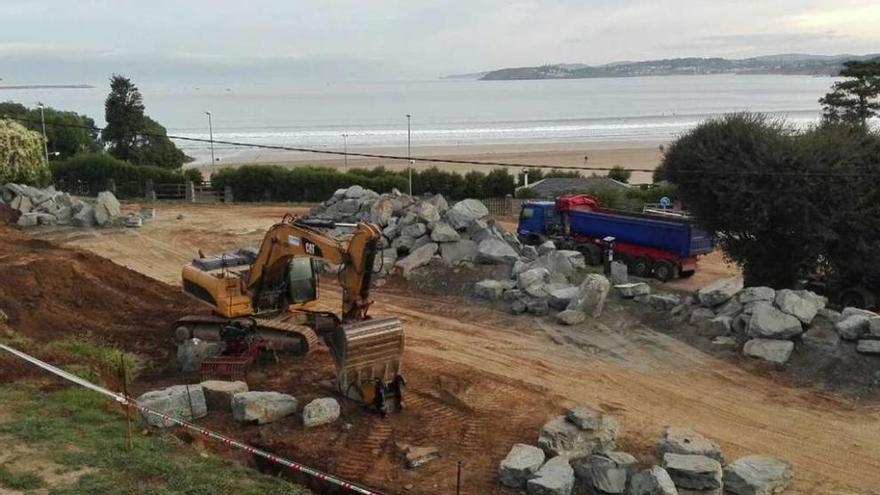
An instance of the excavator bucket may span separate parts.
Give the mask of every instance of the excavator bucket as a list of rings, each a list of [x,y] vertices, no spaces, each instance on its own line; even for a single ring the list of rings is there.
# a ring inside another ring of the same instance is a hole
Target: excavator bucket
[[[398,318],[381,318],[340,325],[330,338],[336,350],[335,354],[338,389],[343,395],[366,404],[374,404],[381,412],[385,413],[401,408],[404,382],[401,372],[401,366],[404,344],[403,326]]]

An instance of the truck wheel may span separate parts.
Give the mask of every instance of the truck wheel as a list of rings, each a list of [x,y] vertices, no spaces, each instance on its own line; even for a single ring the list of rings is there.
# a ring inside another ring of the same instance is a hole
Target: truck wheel
[[[876,297],[868,291],[862,288],[857,287],[853,288],[847,289],[840,295],[840,304],[844,307],[853,307],[863,309],[873,309],[876,305]]]
[[[637,277],[647,277],[651,272],[651,261],[648,257],[642,256],[635,256],[629,260],[628,267],[630,274]]]
[[[655,263],[653,272],[655,278],[663,282],[667,282],[677,277],[678,268],[670,262],[666,260],[660,260]]]

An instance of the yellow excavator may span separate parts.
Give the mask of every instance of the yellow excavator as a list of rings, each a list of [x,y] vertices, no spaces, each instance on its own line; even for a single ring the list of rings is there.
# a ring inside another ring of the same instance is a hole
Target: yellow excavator
[[[174,338],[179,342],[193,337],[210,341],[225,341],[227,350],[259,347],[259,351],[282,352],[304,355],[321,339],[329,349],[336,366],[336,388],[344,396],[378,408],[383,414],[401,407],[405,381],[401,374],[404,333],[398,318],[371,318],[368,313],[372,301],[369,297],[370,284],[381,235],[378,227],[369,223],[341,224],[320,220],[299,218],[289,214],[268,230],[258,251],[249,257],[239,254],[214,257],[196,259],[182,269],[183,292],[212,307],[212,316],[191,315],[178,320]],[[317,308],[318,282],[315,272],[317,259],[338,267],[339,283],[342,289],[342,310],[340,315]],[[325,232],[340,226],[355,230],[350,237],[335,237]]]

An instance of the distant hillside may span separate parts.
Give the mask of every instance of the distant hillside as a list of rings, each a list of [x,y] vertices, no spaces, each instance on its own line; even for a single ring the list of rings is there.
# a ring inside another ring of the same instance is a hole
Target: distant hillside
[[[833,76],[838,74],[844,62],[850,60],[859,60],[880,59],[880,54],[874,54],[858,56],[845,54],[829,56],[798,54],[780,54],[742,59],[704,58],[695,57],[631,62],[618,62],[597,66],[589,66],[582,64],[556,64],[531,67],[506,68],[487,72],[479,79],[486,80],[576,79],[583,78],[683,75],[730,74],[771,74]]]

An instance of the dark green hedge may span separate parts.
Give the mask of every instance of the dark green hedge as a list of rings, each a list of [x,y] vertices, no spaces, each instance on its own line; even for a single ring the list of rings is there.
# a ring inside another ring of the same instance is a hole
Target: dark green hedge
[[[203,179],[199,171],[194,169],[183,171],[151,166],[135,165],[103,153],[82,153],[66,160],[50,163],[53,181],[61,189],[84,194],[94,194],[107,188],[108,183],[111,179],[117,184],[117,196],[126,197],[141,195],[147,179],[152,179],[155,184],[178,184],[190,180],[200,183]]]
[[[290,201],[319,202],[327,199],[338,189],[357,184],[380,193],[390,192],[394,188],[408,193],[408,177],[405,171],[391,171],[381,167],[370,169],[356,169],[345,172],[330,168],[318,167],[304,167],[290,168],[274,165],[248,165],[235,168],[224,169],[212,174],[211,182],[218,189],[230,185],[237,201]],[[467,197],[501,197],[514,192],[514,178],[505,169],[496,169],[487,174],[475,171],[463,175],[453,172],[444,172],[435,167],[413,172],[413,193],[417,195],[428,193],[439,193],[450,199],[459,199]]]

